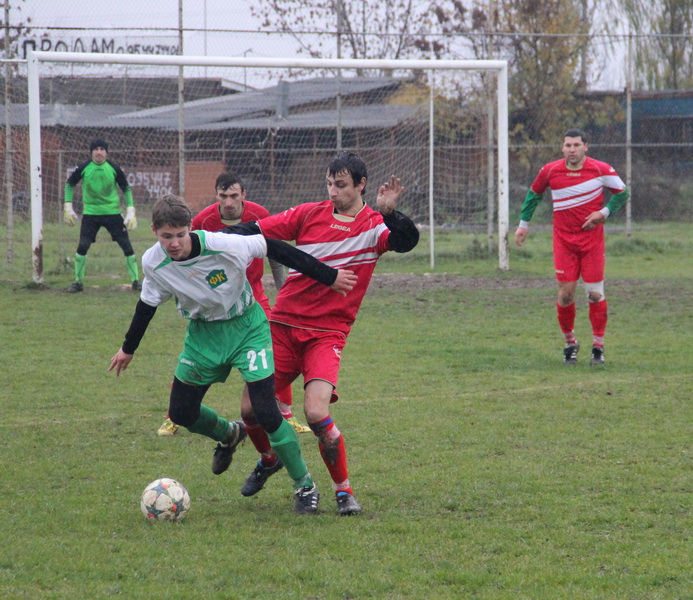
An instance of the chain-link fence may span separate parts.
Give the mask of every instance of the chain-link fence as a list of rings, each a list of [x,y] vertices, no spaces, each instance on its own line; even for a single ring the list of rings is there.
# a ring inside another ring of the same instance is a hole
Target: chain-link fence
[[[517,216],[526,190],[542,164],[560,157],[561,131],[578,124],[590,134],[590,155],[613,165],[632,190],[632,220],[693,220],[693,90],[638,90],[632,83],[638,44],[649,40],[639,36],[590,37],[591,70],[583,72],[583,84],[558,111],[544,130],[556,132],[555,139],[536,139],[526,133],[534,116],[526,117],[527,105],[511,93],[509,100],[511,139],[509,158],[511,226]],[[76,66],[55,65],[41,79],[42,123],[56,133],[42,139],[47,171],[59,174],[51,185],[44,186],[45,218],[57,220],[65,175],[81,159],[87,138],[98,135],[105,125],[124,114],[157,115],[157,111],[174,110],[179,98],[188,106],[238,94],[261,96],[264,89],[277,88],[277,73],[238,69],[231,76],[206,67],[178,72],[144,73],[133,68],[87,73]],[[27,214],[29,200],[26,66],[23,59],[30,49],[49,51],[79,51],[178,54],[182,45],[186,54],[292,56],[301,51],[293,37],[286,34],[222,29],[215,23],[204,27],[133,29],[43,28],[41,37],[18,31],[11,46],[18,58],[3,62],[0,117],[0,171],[3,209],[20,219]],[[228,137],[196,135],[194,123],[186,122],[183,151],[184,171],[178,170],[179,150],[175,143],[176,133],[167,122],[158,138],[128,130],[114,147],[119,147],[118,161],[130,175],[136,202],[145,203],[162,192],[177,191],[181,172],[206,187],[218,169],[230,166],[249,177],[260,194],[272,193],[272,182],[266,180],[267,166],[285,163],[288,153],[304,152],[301,168],[306,180],[320,182],[325,159],[338,148],[363,145],[362,139],[348,131],[315,134],[300,139],[267,127],[263,136],[250,137],[230,147]],[[494,168],[496,137],[485,134],[478,118],[479,103],[461,101],[456,115],[444,117],[446,126],[437,130],[442,142],[456,129],[445,155],[459,154],[463,164],[479,165],[479,169],[467,170],[450,160],[448,171],[439,171],[436,177],[450,178],[450,185],[467,191],[441,200],[436,225],[482,225],[489,217],[487,197],[495,184],[484,175]],[[382,114],[380,123],[373,123],[371,134],[385,138],[390,145],[411,145],[411,139],[401,135],[403,120],[388,120],[397,111],[412,105],[400,89],[397,102],[380,100]],[[467,36],[450,45],[455,58],[475,58]],[[294,71],[280,75],[282,81],[300,83],[313,75]],[[414,197],[426,194],[426,180],[408,182]],[[420,223],[427,224],[428,214],[423,204],[411,207]],[[384,83],[373,88],[387,89],[388,74],[369,73],[364,76]],[[297,202],[283,193],[272,209],[278,210]],[[307,201],[305,184],[293,183],[299,201]],[[535,221],[550,220],[548,206],[536,213]],[[314,34],[331,53],[339,47],[336,39],[330,51],[323,34]],[[376,173],[382,152],[369,158]],[[426,42],[432,48],[443,40],[430,35]],[[340,94],[333,91],[329,102],[340,102]],[[301,45],[310,45],[310,35],[305,34]],[[483,88],[489,82],[477,81],[474,89]],[[66,147],[64,143],[66,133],[72,147]],[[320,187],[312,193],[320,200]],[[625,211],[614,219],[626,219]],[[576,48],[583,38],[575,37]]]

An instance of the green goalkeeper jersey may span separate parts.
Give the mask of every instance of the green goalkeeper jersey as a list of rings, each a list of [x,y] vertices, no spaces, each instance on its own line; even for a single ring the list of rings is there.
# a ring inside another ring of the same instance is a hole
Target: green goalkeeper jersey
[[[78,165],[67,180],[65,187],[65,202],[73,202],[74,187],[82,180],[82,191],[83,213],[87,215],[106,215],[121,214],[120,201],[117,189],[119,186],[122,191],[126,206],[134,206],[132,193],[124,173],[120,167],[107,159],[103,164],[99,165],[90,160]]]

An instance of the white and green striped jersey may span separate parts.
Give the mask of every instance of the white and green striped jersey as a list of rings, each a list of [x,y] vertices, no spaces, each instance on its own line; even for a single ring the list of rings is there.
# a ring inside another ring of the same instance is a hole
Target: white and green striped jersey
[[[251,259],[265,257],[268,249],[263,235],[246,236],[216,232],[195,231],[201,243],[200,255],[181,261],[173,261],[158,242],[145,252],[142,258],[142,268],[145,276],[140,299],[148,305],[159,306],[174,296],[178,312],[185,318],[209,321],[227,320],[243,314],[255,301],[245,272]]]

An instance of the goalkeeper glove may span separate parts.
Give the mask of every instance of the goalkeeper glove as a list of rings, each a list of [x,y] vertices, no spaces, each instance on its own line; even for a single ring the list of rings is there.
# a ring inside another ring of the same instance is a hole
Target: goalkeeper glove
[[[74,211],[72,202],[64,202],[64,221],[68,226],[73,226],[78,219],[77,215]]]
[[[126,216],[124,220],[124,223],[128,231],[134,231],[137,227],[137,223],[134,206],[128,206],[126,210]]]

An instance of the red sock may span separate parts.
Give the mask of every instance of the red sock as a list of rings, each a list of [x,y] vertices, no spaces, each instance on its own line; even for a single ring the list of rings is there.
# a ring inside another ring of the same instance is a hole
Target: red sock
[[[576,312],[576,305],[573,303],[566,307],[564,307],[557,303],[556,305],[559,325],[564,335],[566,343],[575,343],[576,339],[574,333],[574,327]]]
[[[243,421],[245,425],[247,434],[256,449],[260,453],[263,466],[270,466],[276,463],[276,455],[273,450],[266,432],[258,423],[256,419],[252,418],[244,418]]]
[[[343,437],[330,417],[328,416],[317,424],[312,424],[311,428],[318,439],[320,453],[334,483],[336,488],[340,491],[346,491],[353,494],[348,481],[348,474],[346,450]]]
[[[594,345],[603,346],[603,340],[608,319],[608,309],[607,302],[605,299],[595,303],[589,302],[589,315],[592,326]]]

